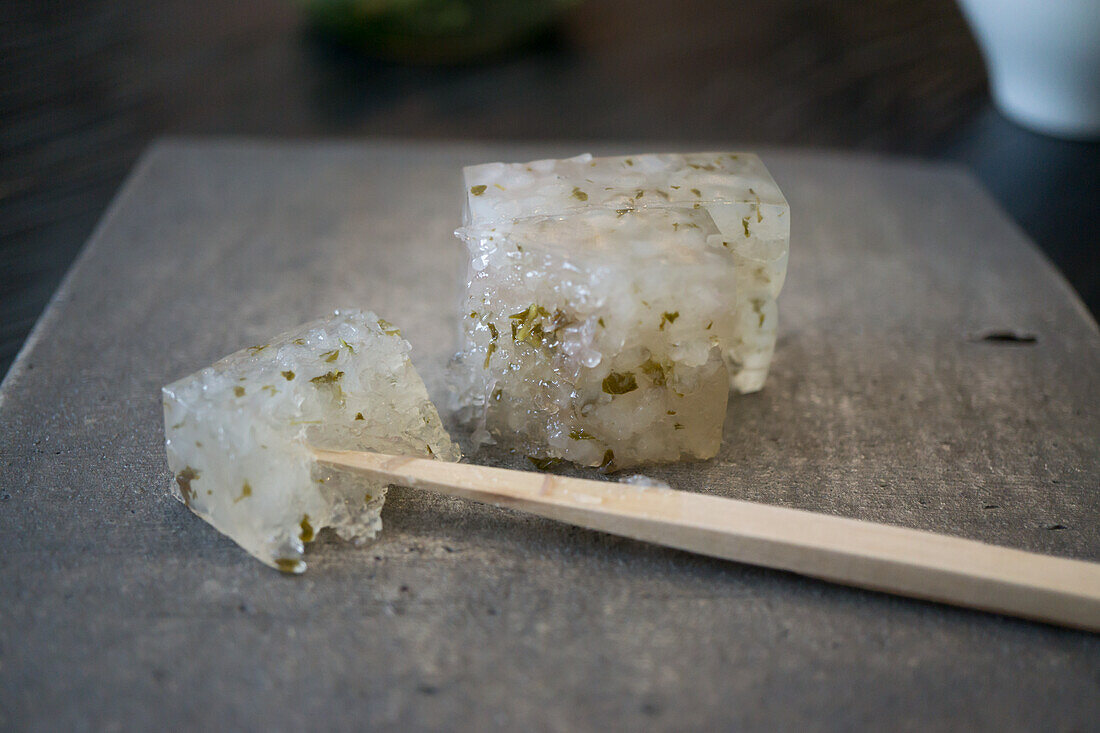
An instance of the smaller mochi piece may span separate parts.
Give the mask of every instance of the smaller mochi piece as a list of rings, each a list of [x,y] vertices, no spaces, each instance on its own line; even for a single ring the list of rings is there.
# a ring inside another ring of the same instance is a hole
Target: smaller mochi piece
[[[332,527],[340,537],[358,544],[376,535],[381,528],[380,514],[388,486],[314,461],[310,448],[375,451],[457,461],[460,457],[410,360],[410,346],[395,327],[369,312],[346,309],[282,334],[264,344],[243,349],[198,372],[163,387],[166,445],[173,495],[193,511],[265,564],[291,574],[305,571],[304,547],[324,527]]]

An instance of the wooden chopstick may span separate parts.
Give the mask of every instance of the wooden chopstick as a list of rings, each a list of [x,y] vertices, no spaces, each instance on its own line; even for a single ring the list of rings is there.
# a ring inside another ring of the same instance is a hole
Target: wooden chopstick
[[[317,460],[388,482],[520,510],[576,525],[705,555],[787,571],[857,587],[1026,618],[1091,631],[1100,631],[1100,564],[1037,554],[918,530],[681,491],[391,455],[314,449]]]

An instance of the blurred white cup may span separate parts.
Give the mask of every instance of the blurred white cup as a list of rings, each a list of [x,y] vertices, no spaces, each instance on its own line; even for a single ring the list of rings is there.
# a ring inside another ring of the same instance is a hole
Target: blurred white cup
[[[1025,126],[1050,135],[1072,138],[1100,138],[1100,0],[958,0],[963,12],[975,33],[987,64],[994,101],[1005,115]]]

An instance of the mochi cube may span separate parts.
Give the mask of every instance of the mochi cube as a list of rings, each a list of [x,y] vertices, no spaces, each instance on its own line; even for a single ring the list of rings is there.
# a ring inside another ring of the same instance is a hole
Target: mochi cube
[[[475,423],[475,440],[516,443],[540,466],[561,459],[612,470],[648,463],[712,457],[719,449],[729,387],[749,392],[762,387],[775,343],[775,297],[781,288],[787,258],[788,206],[755,155],[709,154],[659,155],[484,165],[465,168],[466,202],[463,227],[456,232],[469,248],[470,262],[463,312],[463,346],[454,363],[457,404],[462,416]]]
[[[613,470],[644,463],[712,457],[720,446],[729,382],[718,344],[734,335],[733,262],[707,242],[716,229],[704,212],[690,208],[638,209],[621,215],[610,209],[592,208],[561,218],[535,218],[513,224],[504,238],[491,235],[473,241],[478,253],[472,270],[464,315],[466,347],[455,364],[468,416],[478,420],[477,439],[502,438],[518,443],[538,466],[557,458]]]
[[[166,444],[174,496],[261,561],[285,572],[304,572],[303,548],[323,527],[332,527],[340,537],[358,543],[374,536],[381,528],[380,514],[387,486],[313,461],[309,446],[337,450],[364,450],[457,460],[459,456],[409,358],[410,346],[397,329],[369,312],[348,310],[283,333],[267,343],[245,349],[163,388]]]

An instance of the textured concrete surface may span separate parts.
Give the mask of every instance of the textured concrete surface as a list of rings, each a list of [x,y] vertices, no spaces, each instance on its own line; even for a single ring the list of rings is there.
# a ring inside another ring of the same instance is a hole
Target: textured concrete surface
[[[96,730],[417,728],[566,730],[623,729],[1090,729],[1100,720],[1100,637],[835,586],[790,575],[692,556],[478,505],[394,489],[383,515],[386,527],[378,543],[357,549],[326,537],[314,545],[307,575],[287,578],[262,566],[168,497],[158,387],[227,353],[341,305],[364,306],[401,325],[434,397],[444,396],[443,365],[453,346],[462,251],[449,234],[459,218],[458,166],[471,162],[577,153],[579,146],[518,147],[182,142],[159,144],[141,161],[48,310],[0,391],[0,728]],[[724,448],[716,460],[649,471],[681,488],[883,521],[1080,558],[1100,560],[1100,334],[1064,282],[970,179],[952,170],[909,162],[764,151],[795,213],[790,274],[781,302],[781,338],[769,384],[761,394],[731,400]],[[1034,335],[1032,344],[981,340],[984,333],[1009,330]],[[519,466],[515,457],[496,452],[477,459]]]

